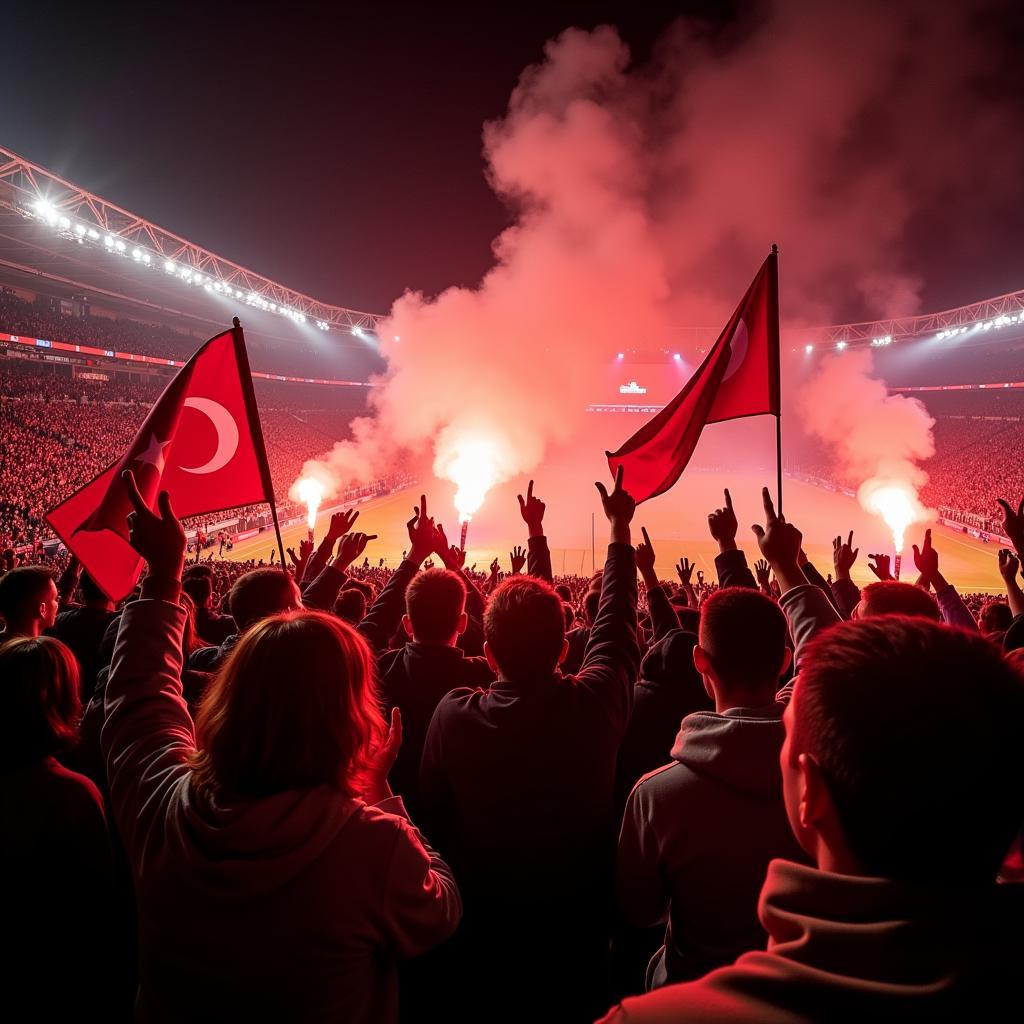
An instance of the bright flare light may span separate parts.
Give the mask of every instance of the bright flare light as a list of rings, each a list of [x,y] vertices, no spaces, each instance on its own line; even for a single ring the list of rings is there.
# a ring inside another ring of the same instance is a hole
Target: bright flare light
[[[496,453],[492,443],[480,440],[463,440],[456,445],[454,455],[444,468],[444,475],[458,486],[454,502],[460,522],[468,522],[481,506],[489,489],[497,482]]]
[[[904,547],[904,537],[907,527],[920,519],[920,504],[914,491],[910,485],[902,481],[884,480],[875,480],[864,483],[858,496],[865,510],[882,517],[892,533],[895,552],[901,554]]]
[[[314,528],[319,507],[323,498],[324,488],[320,481],[310,476],[299,481],[297,491],[299,498],[307,507],[307,524],[310,531]]]

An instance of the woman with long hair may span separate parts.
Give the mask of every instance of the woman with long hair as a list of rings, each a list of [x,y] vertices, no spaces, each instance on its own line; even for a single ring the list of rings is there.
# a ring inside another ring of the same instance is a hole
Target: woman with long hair
[[[140,952],[139,1016],[144,1020],[185,1021],[237,1019],[384,1021],[397,1020],[397,960],[427,951],[455,931],[462,905],[451,872],[418,833],[386,782],[401,740],[400,717],[387,726],[377,706],[371,651],[357,631],[333,617],[311,611],[288,612],[260,621],[246,632],[206,691],[194,724],[181,693],[182,634],[187,616],[179,601],[185,540],[165,493],[160,495],[158,516],[146,507],[130,474],[124,475],[135,510],[129,517],[131,543],[150,565],[140,600],[127,606],[122,619],[106,693],[102,740],[115,819],[132,865],[138,901]]]

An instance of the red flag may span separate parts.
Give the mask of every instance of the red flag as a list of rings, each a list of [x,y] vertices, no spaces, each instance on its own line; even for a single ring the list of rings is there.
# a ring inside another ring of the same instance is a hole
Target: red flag
[[[241,329],[220,334],[204,344],[164,389],[123,458],[50,512],[45,518],[105,593],[116,602],[132,591],[141,570],[141,559],[129,545],[126,518],[132,507],[120,475],[127,469],[134,473],[140,492],[151,509],[160,490],[168,490],[177,516],[186,517],[272,500],[272,490]]]
[[[614,453],[606,452],[613,477],[619,465],[624,466],[623,486],[639,503],[669,490],[679,478],[692,455],[705,424],[760,414],[779,414],[779,339],[777,254],[773,251],[767,258],[705,360],[676,397]]]

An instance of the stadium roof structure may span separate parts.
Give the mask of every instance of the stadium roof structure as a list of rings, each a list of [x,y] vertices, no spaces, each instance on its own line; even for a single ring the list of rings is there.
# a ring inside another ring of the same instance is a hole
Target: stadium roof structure
[[[384,317],[326,303],[265,277],[114,204],[0,146],[0,268],[6,278],[37,291],[65,297],[81,294],[132,316],[179,323],[193,329],[220,326],[238,312],[256,311],[259,332],[287,341],[298,341],[287,320],[314,329],[340,331],[340,344],[365,344]]]

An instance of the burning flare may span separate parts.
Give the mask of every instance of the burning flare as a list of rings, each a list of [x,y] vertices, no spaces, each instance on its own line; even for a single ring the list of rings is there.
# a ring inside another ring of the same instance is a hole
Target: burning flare
[[[892,532],[895,553],[899,555],[903,552],[905,532],[910,525],[928,518],[927,510],[922,506],[915,488],[907,481],[873,478],[861,485],[858,494],[858,499],[865,510],[882,518]]]
[[[435,469],[443,476],[454,482],[458,488],[453,501],[461,523],[468,522],[481,506],[488,490],[498,481],[497,454],[493,444],[485,440],[475,439],[463,439],[455,443],[451,456],[444,460],[439,459]]]
[[[298,482],[296,490],[300,501],[307,505],[307,523],[310,530],[314,529],[318,510],[324,495],[324,487],[320,481],[311,477],[305,477]]]

